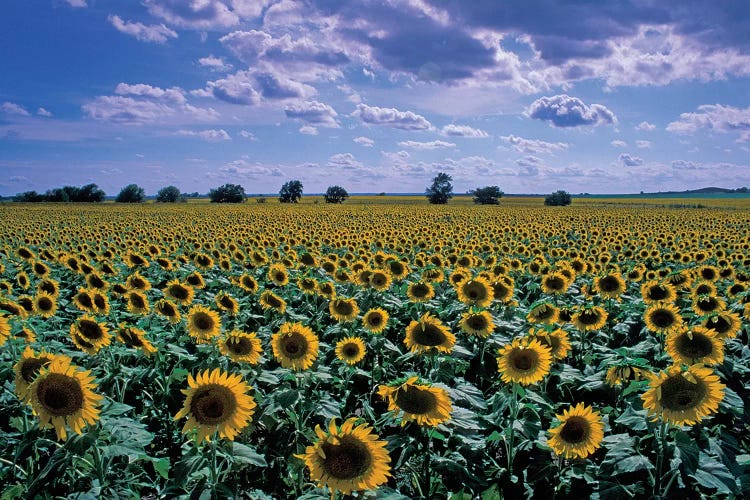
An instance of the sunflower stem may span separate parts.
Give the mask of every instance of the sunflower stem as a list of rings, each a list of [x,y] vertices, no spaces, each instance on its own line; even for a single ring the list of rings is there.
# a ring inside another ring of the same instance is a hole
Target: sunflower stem
[[[216,488],[218,484],[217,454],[217,448],[216,450],[218,436],[218,432],[215,431],[210,443],[210,451],[211,455],[210,459],[210,463],[211,489],[213,494],[216,495]]]
[[[420,488],[423,496],[430,499],[431,487],[431,471],[430,467],[431,463],[431,451],[432,433],[432,429],[428,429],[423,435],[425,436],[424,445],[423,474],[423,486]]]
[[[658,428],[658,434],[656,442],[657,448],[657,455],[656,474],[654,484],[654,495],[659,495],[662,491],[662,483],[663,469],[665,457],[666,441],[669,423],[666,421],[662,421],[657,428]]]

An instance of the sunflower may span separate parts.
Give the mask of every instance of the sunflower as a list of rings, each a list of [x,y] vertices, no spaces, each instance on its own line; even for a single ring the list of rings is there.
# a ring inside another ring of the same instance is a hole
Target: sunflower
[[[570,282],[566,276],[559,272],[553,272],[543,276],[541,282],[542,291],[547,294],[559,295],[565,293],[570,285]]]
[[[705,295],[703,295],[696,298],[692,305],[692,309],[697,315],[702,316],[724,311],[726,307],[726,303],[720,297]]]
[[[404,342],[407,348],[416,353],[430,353],[437,351],[444,353],[451,352],[456,341],[455,335],[437,317],[433,316],[429,313],[425,313],[419,320],[413,320],[407,327]]]
[[[136,272],[127,278],[125,282],[125,286],[132,290],[139,290],[144,292],[150,290],[152,286],[149,280],[141,275],[139,272]]]
[[[179,310],[177,305],[171,301],[166,299],[161,299],[154,304],[154,311],[168,319],[169,322],[173,324],[179,323],[181,320],[181,314]]]
[[[304,294],[308,295],[312,295],[316,293],[318,285],[315,279],[311,277],[303,277],[297,280],[297,285],[300,291]]]
[[[254,277],[249,274],[244,274],[239,277],[237,282],[238,286],[243,290],[249,293],[257,293],[259,286],[257,282]]]
[[[613,366],[608,369],[605,377],[605,381],[609,386],[613,387],[627,383],[631,381],[638,381],[646,379],[650,373],[643,368],[632,365],[623,365],[621,366]]]
[[[530,335],[540,341],[543,346],[549,347],[553,360],[557,360],[564,359],[572,348],[569,342],[569,337],[567,332],[559,328],[552,331],[548,331],[540,328],[538,329],[532,328],[530,331]]]
[[[140,315],[145,315],[149,313],[150,309],[150,305],[147,297],[144,292],[134,289],[127,292],[124,296],[125,301],[127,305],[127,309],[130,313]]]
[[[582,402],[565,410],[556,416],[560,423],[557,427],[549,429],[548,443],[555,453],[568,459],[573,458],[586,458],[596,451],[601,445],[604,435],[604,425],[600,415],[590,407],[585,406]]]
[[[187,276],[186,276],[185,280],[188,285],[192,287],[198,289],[202,289],[206,287],[205,282],[202,276],[198,271],[195,271]],[[188,304],[183,304],[186,305]]]
[[[337,298],[330,301],[329,306],[329,311],[332,317],[339,322],[344,322],[354,320],[359,313],[359,308],[355,299],[351,298],[347,299],[341,298]]]
[[[683,324],[683,319],[680,314],[679,309],[675,305],[667,303],[652,303],[646,310],[643,315],[644,320],[647,328],[655,333],[666,334],[680,329]]]
[[[93,298],[90,290],[84,288],[80,288],[73,298],[74,305],[80,310],[86,312],[93,312],[94,310]]]
[[[498,371],[502,373],[501,379],[506,383],[515,382],[525,385],[533,384],[539,382],[549,373],[552,356],[550,349],[535,339],[528,339],[515,338],[512,343],[508,344],[498,351]]]
[[[245,383],[240,375],[230,375],[217,368],[212,371],[206,370],[198,374],[194,379],[191,373],[188,377],[189,388],[181,390],[186,397],[183,407],[174,417],[175,421],[187,416],[188,420],[184,426],[182,432],[187,433],[192,430],[196,429],[198,442],[205,440],[210,441],[212,434],[218,433],[219,437],[232,440],[248,425],[257,405],[254,400],[247,392],[253,388]]]
[[[333,282],[327,281],[318,284],[318,294],[323,297],[329,299],[333,299],[336,295],[336,290]]]
[[[10,324],[4,316],[0,316],[0,346],[4,345],[7,341],[10,336],[10,330],[11,332]]]
[[[681,363],[689,365],[700,363],[706,365],[722,364],[724,357],[724,346],[722,340],[717,337],[713,330],[700,326],[694,326],[689,329],[685,328],[671,333],[666,337],[666,351],[671,356],[675,363]]]
[[[34,313],[44,318],[49,318],[55,315],[57,308],[57,302],[55,297],[45,292],[40,292],[33,298]]]
[[[350,336],[338,341],[336,345],[335,352],[338,359],[345,362],[349,365],[353,365],[364,359],[367,351],[365,344],[361,338]]]
[[[284,265],[279,263],[270,265],[267,276],[269,281],[271,281],[277,286],[281,287],[287,285],[289,281],[288,271]]]
[[[184,306],[190,305],[194,298],[194,288],[190,284],[182,283],[179,280],[175,279],[166,284],[166,288],[162,290],[165,297],[171,299]]]
[[[493,299],[505,303],[509,303],[512,299],[514,288],[514,283],[512,279],[506,276],[501,276],[491,283],[491,285],[493,292]]]
[[[643,300],[647,305],[655,302],[671,302],[675,300],[677,295],[675,287],[667,283],[660,283],[655,280],[651,280],[641,285],[641,293]]]
[[[57,297],[59,294],[59,284],[56,280],[49,278],[45,278],[37,283],[37,291],[47,293],[52,296]]]
[[[144,330],[121,323],[116,334],[117,340],[129,347],[139,349],[148,357],[157,350],[146,337],[146,333]]]
[[[271,341],[274,357],[281,363],[282,367],[291,369],[296,371],[310,368],[318,356],[319,341],[317,336],[310,328],[298,323],[284,323],[277,332],[272,335]]]
[[[110,305],[109,300],[107,296],[103,291],[98,289],[91,290],[91,295],[93,304],[93,308],[95,313],[101,315],[108,315],[110,311]]]
[[[233,316],[239,312],[239,304],[237,300],[230,295],[224,291],[220,291],[215,297],[215,301],[218,307],[222,310]]]
[[[742,325],[742,322],[739,316],[735,312],[722,311],[703,320],[701,324],[703,327],[707,328],[715,333],[718,339],[723,340],[736,337]]]
[[[369,285],[376,290],[381,291],[387,290],[391,286],[392,280],[391,275],[387,272],[380,270],[373,270],[369,276]]]
[[[474,335],[480,337],[485,338],[491,335],[495,328],[492,316],[488,311],[472,311],[463,313],[459,325],[460,329],[465,333],[469,335]]]
[[[79,318],[70,325],[70,336],[74,344],[83,351],[91,355],[96,354],[101,348],[110,344],[111,340],[108,329],[104,323],[97,323],[93,316],[85,315]]]
[[[651,377],[649,388],[642,396],[644,408],[648,410],[648,414],[655,420],[660,416],[665,420],[675,425],[694,425],[705,417],[718,411],[719,404],[724,396],[724,385],[719,381],[719,377],[709,368],[698,365],[692,365],[684,371],[679,365],[674,365],[665,371]]]
[[[13,367],[15,375],[15,391],[19,398],[25,402],[29,402],[30,398],[27,392],[28,387],[34,380],[42,368],[49,364],[55,356],[49,352],[43,351],[37,354],[30,347],[26,347],[19,360]]]
[[[149,267],[149,263],[147,259],[140,255],[134,252],[128,251],[122,258],[123,261],[129,268],[141,266],[142,267]]]
[[[362,320],[363,327],[369,331],[376,334],[382,333],[386,327],[389,319],[389,315],[387,311],[381,308],[375,308],[367,311],[363,317]]]
[[[319,487],[328,487],[334,497],[338,490],[347,496],[354,491],[373,490],[387,482],[390,472],[390,457],[386,448],[387,442],[379,440],[379,436],[373,433],[371,427],[366,424],[357,425],[358,418],[349,418],[339,429],[334,418],[330,422],[327,433],[318,425],[315,430],[318,438],[314,444],[306,448],[305,453],[295,456],[304,461],[309,470],[311,479],[317,482]]]
[[[277,295],[273,292],[269,290],[265,290],[261,295],[259,299],[259,302],[263,310],[267,310],[272,309],[276,310],[280,314],[284,314],[287,305],[286,301]]]
[[[595,278],[593,286],[594,290],[603,298],[611,298],[618,299],[626,291],[627,287],[624,278],[618,273],[609,273],[607,275]]]
[[[263,352],[260,340],[254,332],[245,332],[238,330],[231,330],[219,344],[220,351],[224,356],[228,356],[232,361],[246,363],[253,365],[258,363]]]
[[[22,329],[17,332],[13,337],[23,339],[25,343],[31,343],[36,342],[36,333],[31,328],[27,327],[23,327]]]
[[[691,295],[694,299],[702,295],[716,296],[718,292],[717,287],[712,282],[706,281],[700,281],[692,287],[691,291]]]
[[[388,400],[389,405],[388,409],[396,415],[403,412],[401,423],[402,426],[413,420],[417,425],[435,427],[451,419],[452,405],[449,394],[445,389],[428,385],[418,385],[418,377],[411,377],[403,383],[395,386],[381,385],[378,390],[378,394],[384,399]]]
[[[456,285],[456,290],[458,298],[464,304],[483,308],[489,306],[494,297],[493,290],[490,284],[486,279],[479,277],[475,277],[474,279],[462,281]]]
[[[198,267],[205,270],[210,269],[214,267],[214,259],[210,255],[203,253],[197,253],[193,259],[193,263]]]
[[[28,394],[33,410],[40,418],[40,428],[54,427],[59,441],[67,438],[66,424],[71,427],[73,431],[80,435],[87,424],[92,425],[99,419],[99,404],[104,397],[92,391],[96,388],[94,380],[89,371],[83,371],[71,363],[71,359],[64,356],[56,356],[50,360],[49,364],[42,368],[34,380],[28,387]]]
[[[572,322],[580,331],[592,331],[602,328],[606,323],[608,314],[601,306],[587,306],[572,316]]]
[[[527,315],[527,321],[534,323],[551,324],[557,321],[559,316],[559,309],[555,306],[546,302],[540,303],[531,307]]]
[[[389,259],[385,264],[386,270],[391,274],[393,278],[398,280],[405,278],[409,274],[410,270],[407,264],[399,260],[393,259]]]
[[[195,338],[197,343],[201,344],[206,343],[210,343],[212,339],[220,334],[221,328],[221,323],[218,313],[200,305],[197,305],[192,307],[188,313],[187,321],[188,333],[190,336]]]
[[[426,302],[434,298],[435,294],[434,288],[430,283],[422,281],[410,283],[407,288],[407,296],[411,302],[418,303]]]
[[[422,280],[426,282],[437,283],[442,283],[445,279],[445,275],[443,271],[436,267],[434,268],[429,268],[422,271],[421,276]]]

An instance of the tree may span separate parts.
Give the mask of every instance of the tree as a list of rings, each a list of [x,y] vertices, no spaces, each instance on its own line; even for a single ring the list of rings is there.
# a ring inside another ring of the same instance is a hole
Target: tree
[[[135,184],[131,184],[124,187],[116,197],[115,201],[119,203],[142,203],[145,199],[145,192],[143,188]]]
[[[81,188],[78,193],[79,197],[77,201],[89,203],[100,202],[104,201],[105,196],[105,192],[99,188],[96,184],[92,183],[86,185]]]
[[[495,205],[499,204],[499,198],[502,198],[503,193],[498,186],[486,186],[481,188],[476,188],[475,190],[469,191],[469,194],[473,196],[473,202],[476,204],[490,204]]]
[[[451,183],[452,177],[446,173],[440,172],[433,179],[432,185],[426,189],[426,196],[431,204],[446,204],[449,199],[453,197],[453,187]]]
[[[180,190],[176,187],[170,185],[159,190],[156,197],[156,201],[162,203],[175,203],[181,200],[181,194]]]
[[[559,190],[545,197],[544,204],[548,206],[566,206],[572,204],[571,195],[565,191]]]
[[[342,187],[337,185],[329,186],[325,194],[325,199],[326,203],[343,203],[349,196],[348,192]]]
[[[282,203],[297,203],[302,196],[303,192],[303,186],[301,182],[297,180],[292,180],[284,183],[279,193],[279,201]]]
[[[20,193],[14,196],[13,200],[17,202],[30,203],[35,203],[42,202],[46,201],[46,196],[39,193],[35,191],[25,191],[27,192]]]
[[[240,185],[234,184],[226,184],[209,191],[209,197],[212,203],[243,203],[246,197],[244,188]]]

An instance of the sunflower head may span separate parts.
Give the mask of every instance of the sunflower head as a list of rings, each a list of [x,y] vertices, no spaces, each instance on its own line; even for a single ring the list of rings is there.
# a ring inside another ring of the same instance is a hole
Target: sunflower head
[[[570,281],[566,276],[559,272],[552,272],[542,277],[541,286],[543,293],[558,295],[565,293],[570,285]]]
[[[702,295],[695,298],[692,308],[697,315],[704,316],[719,312],[724,311],[726,307],[726,303],[720,298],[716,296],[706,295]]]
[[[291,369],[296,371],[305,370],[311,367],[317,358],[318,354],[319,343],[317,335],[309,328],[299,323],[284,323],[277,332],[272,335],[271,341],[274,357],[281,363],[282,367]]]
[[[626,283],[622,276],[618,273],[610,273],[596,278],[594,282],[594,289],[602,298],[619,298],[626,290]]]
[[[142,315],[147,315],[150,311],[150,304],[148,299],[144,292],[134,289],[127,292],[124,296],[125,301],[127,305],[127,310],[133,314]]]
[[[312,295],[316,293],[317,289],[317,282],[314,278],[310,277],[303,277],[298,280],[297,285],[302,292],[307,295]]]
[[[742,325],[742,321],[737,313],[725,311],[723,311],[716,314],[712,315],[702,321],[702,326],[714,332],[719,340],[724,340],[736,337]]]
[[[55,315],[57,308],[57,302],[55,296],[49,294],[45,292],[38,292],[33,301],[34,303],[34,312],[44,318],[49,318]]]
[[[644,320],[648,329],[656,333],[665,334],[679,330],[682,326],[684,322],[678,308],[673,304],[660,302],[651,304],[644,313]]]
[[[315,430],[318,439],[314,444],[306,448],[305,453],[295,456],[304,461],[309,470],[311,479],[321,487],[329,487],[333,496],[339,491],[348,496],[354,491],[373,490],[385,483],[390,475],[390,458],[386,448],[387,442],[380,439],[367,424],[357,424],[358,418],[349,418],[339,429],[334,418],[330,423],[327,432],[318,425]]]
[[[555,453],[566,458],[586,458],[596,451],[600,446],[604,436],[604,425],[599,413],[581,403],[565,410],[556,416],[559,421],[559,425],[550,429],[548,443]]]
[[[568,354],[572,348],[569,339],[568,333],[560,328],[550,331],[548,329],[538,328],[539,329],[532,328],[530,331],[530,335],[538,340],[544,346],[549,347],[553,360],[557,360],[564,359]]]
[[[559,316],[559,309],[552,304],[546,302],[542,302],[531,307],[527,315],[527,320],[531,323],[551,324],[557,321]]]
[[[169,300],[165,299],[161,299],[155,303],[154,308],[155,312],[163,316],[169,320],[169,322],[175,324],[181,322],[181,314],[177,305],[173,302]]]
[[[129,347],[135,349],[139,349],[147,356],[149,356],[157,350],[146,337],[146,333],[144,330],[121,323],[117,331],[117,340]]]
[[[605,381],[610,387],[614,387],[635,381],[646,380],[649,376],[649,372],[645,369],[637,366],[625,364],[627,365],[616,366],[612,366],[608,369],[605,377]]]
[[[493,290],[488,281],[484,278],[480,277],[462,281],[456,285],[457,296],[460,301],[467,305],[471,305],[482,308],[489,306],[494,297]]]
[[[277,286],[284,286],[288,284],[289,280],[288,271],[283,264],[274,264],[270,266],[268,273],[268,279],[273,282]]]
[[[215,297],[215,302],[217,306],[221,310],[226,312],[230,315],[236,315],[239,311],[239,304],[237,300],[233,297],[224,291],[220,291]]]
[[[492,316],[488,311],[470,311],[462,314],[462,318],[459,322],[459,326],[464,333],[480,337],[485,338],[491,335],[495,328]]]
[[[329,312],[333,318],[340,322],[344,322],[354,320],[359,313],[359,308],[355,299],[349,298],[348,299],[342,298],[335,298],[329,302]]]
[[[724,345],[722,340],[718,338],[714,331],[702,326],[694,326],[690,328],[683,328],[668,335],[666,341],[666,347],[667,353],[671,356],[675,363],[681,363],[689,365],[697,363],[701,363],[705,365],[715,365],[723,362],[724,356]]]
[[[406,335],[404,342],[407,348],[416,353],[422,353],[438,351],[445,353],[451,352],[456,340],[455,335],[437,317],[433,316],[429,313],[425,313],[419,320],[414,320],[406,327]]]
[[[104,323],[98,323],[92,316],[84,315],[79,318],[70,325],[70,336],[72,341],[79,349],[92,355],[97,353],[103,347],[109,345],[111,341],[111,337],[108,329]]]
[[[171,299],[181,305],[188,305],[192,303],[195,294],[193,286],[189,284],[180,282],[180,281],[176,279],[167,283],[166,287],[163,291],[165,297]]]
[[[387,325],[389,318],[388,312],[381,308],[375,308],[367,311],[363,317],[362,320],[363,327],[369,331],[377,334],[383,332]]]
[[[188,314],[187,321],[188,332],[191,337],[195,338],[197,343],[209,343],[214,337],[218,336],[221,330],[221,322],[217,313],[203,306],[198,305],[191,308]]]
[[[378,390],[378,394],[389,402],[389,408],[395,415],[402,414],[401,424],[406,425],[409,421],[413,421],[422,426],[434,427],[449,420],[452,409],[452,404],[448,392],[440,387],[418,384],[418,377],[411,377],[402,383],[393,385],[381,385]]]
[[[15,391],[19,398],[26,402],[31,401],[27,391],[29,386],[35,379],[43,367],[47,366],[55,356],[49,352],[43,351],[37,354],[30,347],[26,347],[19,360],[13,367],[15,375]]]
[[[254,277],[249,274],[243,274],[238,279],[237,283],[240,288],[246,292],[251,293],[257,293],[259,286],[257,282]]]
[[[671,302],[675,300],[677,295],[676,290],[671,284],[665,282],[663,283],[653,279],[648,281],[641,286],[641,294],[644,302],[648,304],[656,302]]]
[[[419,281],[408,285],[407,290],[407,296],[411,302],[418,303],[426,302],[434,298],[435,294],[433,286],[429,282]]]
[[[581,331],[592,331],[602,328],[606,323],[608,314],[601,306],[589,306],[591,307],[586,307],[573,315],[572,320],[573,324]]]
[[[538,383],[549,373],[552,357],[551,350],[536,339],[523,338],[517,338],[499,350],[498,365],[498,371],[502,374],[501,379],[507,383],[515,382],[524,385]]]
[[[254,332],[244,332],[237,330],[229,332],[219,345],[221,353],[236,362],[242,362],[254,365],[259,362],[263,352],[260,340]]]
[[[352,366],[364,359],[367,351],[365,344],[361,338],[350,336],[338,341],[336,345],[335,352],[338,359]]]
[[[285,300],[277,295],[273,292],[269,290],[265,290],[261,295],[259,299],[259,302],[264,310],[274,310],[281,314],[285,312],[287,304]]]
[[[175,421],[188,416],[188,420],[183,428],[183,434],[196,429],[198,442],[205,440],[209,441],[214,433],[218,433],[219,437],[233,440],[248,424],[257,406],[253,398],[247,394],[251,387],[246,384],[239,375],[231,375],[217,368],[212,371],[207,370],[198,374],[194,379],[192,375],[188,376],[189,389],[181,390],[186,397],[183,407],[175,416]]]
[[[369,285],[376,290],[381,291],[387,290],[391,286],[392,280],[391,274],[382,270],[375,270],[370,273],[369,278]]]

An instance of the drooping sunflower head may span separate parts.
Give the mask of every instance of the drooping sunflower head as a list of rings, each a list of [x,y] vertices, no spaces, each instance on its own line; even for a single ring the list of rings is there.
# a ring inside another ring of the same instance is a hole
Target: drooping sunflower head
[[[538,383],[549,373],[552,359],[551,349],[542,344],[537,339],[525,338],[527,339],[517,338],[499,350],[498,365],[498,371],[502,374],[501,379],[507,383],[515,382],[524,385]]]
[[[558,320],[559,313],[559,309],[552,304],[546,302],[542,302],[531,307],[527,315],[527,320],[532,323],[552,324]]]
[[[316,293],[317,289],[317,282],[314,278],[310,277],[301,277],[297,282],[298,287],[304,294],[308,295],[312,295]]]
[[[318,439],[313,445],[307,447],[305,453],[295,456],[304,461],[309,470],[311,479],[321,487],[328,487],[333,497],[338,491],[348,495],[355,491],[372,490],[387,482],[390,472],[390,458],[386,448],[387,442],[380,440],[371,427],[364,423],[357,425],[358,418],[350,418],[339,428],[333,418],[326,433],[319,425],[315,429]]]
[[[465,280],[456,285],[456,290],[459,300],[465,304],[483,308],[490,305],[494,297],[493,290],[489,282],[485,279],[480,277],[476,277],[470,280]]]
[[[240,276],[237,283],[240,288],[246,292],[251,293],[257,293],[259,286],[257,282],[254,277],[247,273]]]
[[[76,346],[83,351],[91,355],[95,354],[103,347],[109,345],[111,341],[111,337],[108,329],[104,323],[98,323],[92,316],[84,315],[79,318],[70,325],[70,335],[71,339]]]
[[[433,316],[429,313],[425,313],[419,320],[414,320],[406,327],[406,335],[404,342],[407,348],[414,352],[419,354],[437,351],[445,353],[451,352],[455,344],[456,339],[454,334],[437,317]]]
[[[318,294],[324,298],[333,299],[336,295],[336,290],[333,282],[325,281],[318,284]]]
[[[150,311],[150,304],[147,296],[142,291],[133,289],[127,292],[124,296],[125,301],[127,305],[127,310],[133,314],[142,315],[147,315]]]
[[[34,312],[44,318],[49,318],[55,315],[57,308],[57,302],[55,297],[45,292],[40,292],[33,298]]]
[[[131,326],[121,323],[117,331],[117,340],[131,348],[140,350],[148,357],[157,350],[146,337],[146,332],[142,329]]]
[[[181,314],[177,305],[173,302],[169,300],[165,299],[161,299],[155,303],[154,308],[155,312],[168,319],[169,322],[173,324],[179,323],[181,320]]]
[[[49,278],[45,278],[37,283],[37,291],[47,293],[52,296],[57,297],[59,294],[59,284],[56,280]]]
[[[381,385],[378,390],[378,394],[389,402],[389,410],[396,415],[402,414],[401,419],[401,425],[406,425],[409,421],[413,421],[422,426],[434,427],[449,420],[452,412],[452,404],[448,393],[444,388],[428,385],[422,385],[418,383],[418,377],[411,377],[401,384],[391,385]]]
[[[364,341],[358,337],[350,336],[338,341],[336,345],[335,352],[338,359],[350,365],[354,365],[360,361],[365,357],[367,350]]]
[[[589,306],[591,307],[586,307],[575,314],[572,319],[573,324],[581,331],[592,331],[602,328],[606,323],[608,314],[601,306]]]
[[[541,288],[544,293],[558,295],[565,293],[570,285],[570,281],[566,276],[559,272],[552,272],[543,276],[541,282]]]
[[[717,338],[723,341],[727,339],[736,337],[742,326],[742,322],[738,314],[733,312],[723,311],[703,319],[702,326],[714,332]]]
[[[375,308],[367,311],[362,319],[363,327],[369,331],[376,334],[383,332],[387,325],[389,319],[389,315],[387,311],[381,308]]]
[[[224,291],[221,291],[215,295],[215,303],[221,310],[226,312],[231,315],[236,315],[239,311],[239,304],[237,300],[233,297]]]
[[[58,440],[64,440],[67,436],[66,425],[79,435],[85,426],[94,424],[99,418],[99,406],[102,396],[92,391],[97,387],[89,371],[83,371],[71,363],[70,358],[63,356],[55,356],[41,370],[27,390],[28,396],[34,411],[40,419],[40,428],[54,426]]]
[[[694,326],[690,328],[683,328],[669,334],[666,339],[666,347],[667,353],[671,356],[675,363],[681,363],[689,365],[697,363],[701,363],[705,365],[715,365],[723,362],[724,356],[724,345],[722,340],[717,337],[713,330],[700,326]]]
[[[259,303],[264,310],[274,310],[281,314],[285,312],[287,304],[285,300],[273,292],[269,290],[265,290],[261,295],[259,299]]]
[[[568,334],[566,331],[559,328],[551,331],[541,328],[532,328],[530,331],[530,335],[538,340],[543,346],[547,346],[550,350],[553,360],[557,360],[564,359],[568,354],[572,348],[570,343]]]
[[[649,372],[644,368],[628,364],[611,366],[607,371],[605,381],[609,386],[614,387],[636,381],[644,380],[648,378]]]
[[[173,300],[181,305],[189,305],[193,301],[195,292],[193,286],[175,279],[167,283],[166,287],[163,291],[165,297]]]
[[[288,284],[289,280],[288,270],[286,268],[283,264],[277,264],[279,263],[270,265],[268,273],[268,279],[273,282],[277,286],[284,286]]]
[[[586,458],[596,451],[600,446],[604,436],[604,425],[600,415],[592,408],[580,403],[578,405],[570,407],[556,416],[559,421],[559,425],[550,429],[548,443],[555,453],[566,458]]]
[[[188,285],[196,289],[202,289],[206,287],[205,282],[203,277],[198,271],[194,271],[194,272],[185,277],[185,280]]]
[[[187,324],[188,332],[191,337],[195,338],[197,343],[210,343],[212,339],[220,334],[221,328],[221,322],[217,313],[203,306],[197,305],[190,309],[187,319]]]
[[[495,324],[491,315],[488,311],[470,311],[462,314],[462,318],[459,322],[459,326],[464,333],[480,337],[485,338],[492,334],[495,328]]]
[[[648,281],[641,286],[641,293],[643,300],[647,305],[655,302],[671,302],[675,300],[677,295],[675,287],[667,283],[661,283],[658,281],[653,279]]]
[[[693,311],[698,315],[703,316],[722,311],[726,309],[726,304],[724,300],[716,296],[702,295],[696,298],[693,303],[692,306]]]
[[[423,281],[412,283],[410,283],[407,288],[407,296],[411,302],[418,303],[426,302],[434,298],[435,292],[431,283]]]
[[[80,288],[73,298],[74,305],[80,310],[86,312],[93,312],[94,309],[93,298],[90,290],[84,288]]]
[[[152,285],[148,279],[143,276],[138,272],[136,272],[127,278],[125,284],[129,289],[136,290],[146,291],[150,290]]]
[[[308,327],[298,323],[284,323],[277,332],[272,335],[271,341],[274,357],[281,363],[282,367],[291,369],[296,371],[305,370],[311,367],[318,356],[319,342],[317,335]]]
[[[218,433],[219,437],[232,440],[248,425],[257,405],[252,397],[247,394],[252,388],[245,383],[240,375],[231,375],[217,368],[212,371],[207,370],[200,373],[194,379],[191,373],[188,377],[189,388],[181,391],[187,396],[183,407],[174,417],[176,421],[187,416],[188,420],[183,428],[183,433],[187,433],[193,430],[197,430],[197,439],[199,443],[205,439],[209,441],[214,433]]]
[[[220,351],[224,356],[228,356],[232,361],[246,363],[253,365],[258,363],[263,353],[260,340],[254,332],[243,332],[239,330],[233,330],[219,343]]]
[[[344,322],[354,320],[359,313],[359,308],[355,299],[351,298],[346,299],[344,298],[333,298],[329,304],[329,312],[334,319],[340,322]]]
[[[719,404],[724,396],[724,385],[719,381],[719,377],[709,368],[699,365],[692,365],[685,371],[678,365],[674,365],[658,375],[651,377],[649,388],[642,396],[644,408],[648,410],[648,414],[655,420],[660,418],[675,425],[694,425],[705,417],[718,411]]]
[[[603,276],[595,278],[594,285],[594,289],[602,298],[619,298],[626,290],[626,283],[620,273],[610,273]]]
[[[666,334],[680,329],[684,322],[678,308],[673,304],[659,302],[651,304],[644,313],[644,320],[647,328],[655,333]]]

